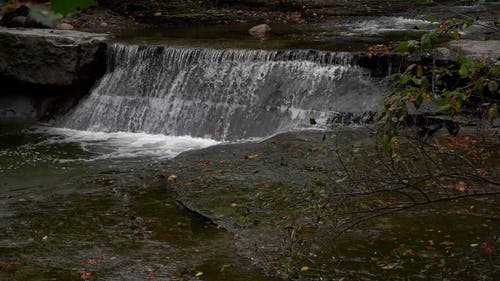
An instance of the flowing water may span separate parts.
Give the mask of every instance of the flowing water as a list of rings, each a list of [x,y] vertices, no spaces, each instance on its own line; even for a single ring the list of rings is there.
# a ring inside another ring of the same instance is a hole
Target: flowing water
[[[328,123],[376,109],[380,105],[381,82],[371,78],[368,71],[354,64],[349,54],[317,51],[281,51],[217,49],[116,44],[110,46],[108,71],[87,97],[69,113],[52,124],[3,124],[0,128],[0,228],[3,235],[0,239],[0,280],[77,280],[81,279],[112,280],[176,279],[231,280],[271,280],[238,256],[230,234],[218,229],[210,223],[178,206],[172,193],[166,189],[168,175],[156,175],[155,171],[183,151],[216,145],[221,142],[266,137],[283,131],[307,128],[324,128]]]
[[[351,56],[347,53],[296,50],[290,51],[244,50],[225,49],[221,50],[181,47],[147,46],[115,44],[108,49],[110,54],[108,71],[87,99],[57,125],[82,130],[113,132],[141,132],[179,136],[186,135],[226,141],[269,136],[279,132],[308,128],[312,119],[321,126],[342,118],[346,112],[362,115],[370,111],[375,111],[380,107],[383,88],[380,82],[372,79],[368,71],[353,64]]]
[[[311,33],[305,29],[298,33],[313,35],[298,38],[294,32],[285,33],[284,48],[290,42],[302,42],[287,50],[214,49],[214,38],[186,42],[169,39],[170,45],[144,45],[142,39],[127,43],[117,43],[110,46],[107,72],[90,93],[69,113],[51,124],[4,123],[0,126],[0,280],[200,280],[273,280],[238,256],[231,235],[176,204],[174,195],[167,187],[169,174],[155,174],[159,167],[171,162],[180,153],[228,142],[265,138],[284,131],[329,128],[334,121],[346,124],[369,122],[381,104],[384,85],[382,80],[371,77],[369,70],[359,67],[350,53],[338,52],[320,42],[370,32],[362,29],[366,22],[343,27],[334,34],[328,33],[332,25],[316,26],[317,33]],[[235,47],[268,47],[269,40],[243,39],[222,39]],[[393,32],[387,25],[400,21],[389,18],[377,28]],[[306,41],[327,51],[295,49],[309,46]],[[410,25],[429,26],[428,22],[405,22]],[[361,39],[361,45],[373,41],[372,33],[369,40]]]
[[[423,34],[432,30],[438,26],[434,19],[439,17],[418,16],[418,18],[398,16],[386,16],[384,17],[366,17],[342,18],[321,23],[299,24],[272,24],[272,33],[268,37],[258,38],[248,36],[247,30],[253,26],[249,24],[244,24],[205,26],[184,26],[127,31],[117,35],[120,40],[140,44],[164,44],[196,47],[281,50],[286,49],[310,49],[332,51],[364,52],[371,46],[378,44],[385,44],[396,41],[413,39],[417,39]]]

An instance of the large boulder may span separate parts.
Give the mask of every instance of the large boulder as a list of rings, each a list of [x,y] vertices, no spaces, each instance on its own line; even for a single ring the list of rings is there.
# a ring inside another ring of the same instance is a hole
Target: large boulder
[[[87,33],[69,30],[29,29],[22,29],[0,28],[0,79],[8,82],[12,86],[17,83],[50,86],[86,86],[91,84],[105,72],[106,40],[106,35]]]

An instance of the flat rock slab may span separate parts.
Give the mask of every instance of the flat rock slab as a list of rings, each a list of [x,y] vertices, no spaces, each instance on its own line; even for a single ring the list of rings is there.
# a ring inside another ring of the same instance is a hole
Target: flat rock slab
[[[384,157],[385,152],[375,149],[376,136],[367,128],[338,128],[334,132],[306,131],[281,134],[261,142],[221,145],[183,153],[162,168],[156,176],[161,182],[161,188],[173,192],[178,202],[189,210],[206,218],[233,235],[233,241],[239,254],[247,259],[250,263],[271,275],[280,277],[286,280],[339,280],[344,277],[348,280],[386,280],[389,276],[386,258],[378,253],[387,251],[387,241],[393,241],[396,249],[409,237],[420,243],[423,234],[430,228],[439,229],[449,226],[452,237],[463,232],[456,224],[456,210],[447,213],[454,204],[430,207],[390,216],[377,216],[392,208],[387,205],[393,202],[398,205],[409,199],[398,196],[402,189],[390,168],[386,169],[389,158]],[[396,193],[376,192],[362,197],[363,190],[382,190],[393,184],[398,188]],[[401,276],[408,276],[408,269],[416,268],[411,256],[407,256],[409,267],[400,272]],[[422,166],[416,165],[409,174],[420,175]],[[439,212],[443,219],[431,227],[431,223]],[[345,231],[344,235],[337,236],[344,226],[357,226]],[[470,250],[469,238],[461,242]],[[450,169],[456,171],[464,168],[450,165]],[[435,258],[429,256],[428,262],[435,265]],[[404,155],[408,152],[404,148],[397,155]],[[412,158],[411,163],[416,163],[423,159]],[[462,224],[478,229],[475,224]],[[489,204],[484,204],[485,209],[492,208]],[[402,256],[398,255],[395,259],[400,261]],[[414,143],[408,147],[415,150]],[[491,178],[497,177],[491,171]],[[413,197],[419,195],[410,191]],[[396,164],[398,168],[406,165]],[[435,187],[429,186],[433,192]],[[414,274],[420,274],[418,269]]]
[[[500,40],[489,40],[485,41],[471,40],[461,40],[457,42],[454,41],[449,44],[449,48],[457,52],[459,56],[465,56],[474,58],[478,58],[482,56],[488,56],[491,60],[495,61],[500,58]]]
[[[335,156],[335,141],[349,142],[348,146],[360,144],[367,140],[366,131],[348,130],[344,136],[333,139],[330,134],[319,131],[286,133],[261,142],[217,146],[182,154],[175,159],[174,164],[163,171],[165,175],[177,174],[176,181],[171,181],[168,188],[176,192],[179,203],[188,209],[209,219],[215,224],[227,230],[234,235],[234,242],[240,254],[256,266],[272,275],[286,278],[290,277],[286,267],[282,263],[296,243],[293,232],[304,226],[303,230],[310,227],[318,237],[329,237],[330,228],[320,229],[313,226],[321,211],[322,204],[328,197],[328,188],[340,191],[343,187],[335,183],[336,173],[342,169]],[[317,250],[317,244],[310,241],[308,245]],[[345,136],[353,137],[357,141],[348,141]],[[319,203],[310,205],[311,202]]]
[[[13,84],[18,83],[55,86],[72,86],[92,84],[105,70],[106,35],[66,30],[36,29],[22,29],[0,28],[0,76]]]

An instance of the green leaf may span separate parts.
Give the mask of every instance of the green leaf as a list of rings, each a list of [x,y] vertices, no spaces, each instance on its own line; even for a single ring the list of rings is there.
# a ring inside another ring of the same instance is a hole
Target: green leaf
[[[463,78],[472,77],[478,70],[476,62],[473,61],[475,60],[468,58],[460,58],[459,61],[460,65],[459,74]]]
[[[495,104],[494,104],[489,108],[488,112],[488,116],[491,120],[495,118],[497,115],[497,107],[499,107]]]
[[[463,78],[467,78],[469,75],[469,73],[466,65],[462,64],[460,67],[458,72],[462,79]]]
[[[395,51],[402,52],[409,52],[409,42],[407,41],[402,41],[400,42],[399,42],[395,49],[397,50]]]
[[[488,89],[491,90],[489,91],[493,93],[497,91],[498,87],[498,82],[496,81],[490,81],[488,84]]]
[[[491,70],[493,75],[496,75],[500,73],[500,62],[496,62],[492,67],[492,69]]]
[[[435,33],[428,33],[421,36],[421,45],[423,49],[432,49],[437,41],[437,37]]]
[[[412,78],[413,83],[418,86],[422,85],[422,80],[414,77],[415,78]]]
[[[452,105],[450,104],[445,104],[439,107],[439,111],[440,111],[445,114],[448,115],[452,113],[453,109]]]
[[[449,95],[454,98],[458,101],[461,102],[465,101],[467,97],[463,92],[459,91],[454,91]]]
[[[424,99],[424,93],[422,92],[420,93],[416,96],[415,104],[414,102],[414,104],[417,110],[418,109],[419,109],[422,104],[422,103]]]
[[[51,5],[52,8],[54,12],[59,13],[65,16],[79,9],[83,9],[88,8],[97,4],[95,0],[52,0]]]
[[[461,39],[461,36],[459,32],[458,33],[458,28],[453,28],[453,32],[454,38],[457,42],[458,41]]]
[[[474,82],[474,87],[472,91],[474,93],[481,98],[482,101],[484,97],[484,87],[487,86],[482,84],[484,83],[480,80],[478,80]]]
[[[416,50],[420,49],[420,43],[418,41],[414,40],[409,40],[408,42],[407,40],[408,46],[408,50],[411,52],[418,51]]]

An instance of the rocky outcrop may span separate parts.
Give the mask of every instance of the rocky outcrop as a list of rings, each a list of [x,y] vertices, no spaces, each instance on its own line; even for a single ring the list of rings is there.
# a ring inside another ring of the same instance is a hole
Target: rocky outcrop
[[[269,25],[265,24],[260,24],[249,29],[248,32],[251,35],[257,37],[263,37],[267,35],[267,34],[271,32],[271,29]]]
[[[67,30],[33,29],[18,29],[0,28],[0,75],[0,79],[9,81],[9,87],[17,83],[36,85],[70,87],[74,86],[91,85],[105,70],[106,34],[96,34]]]

